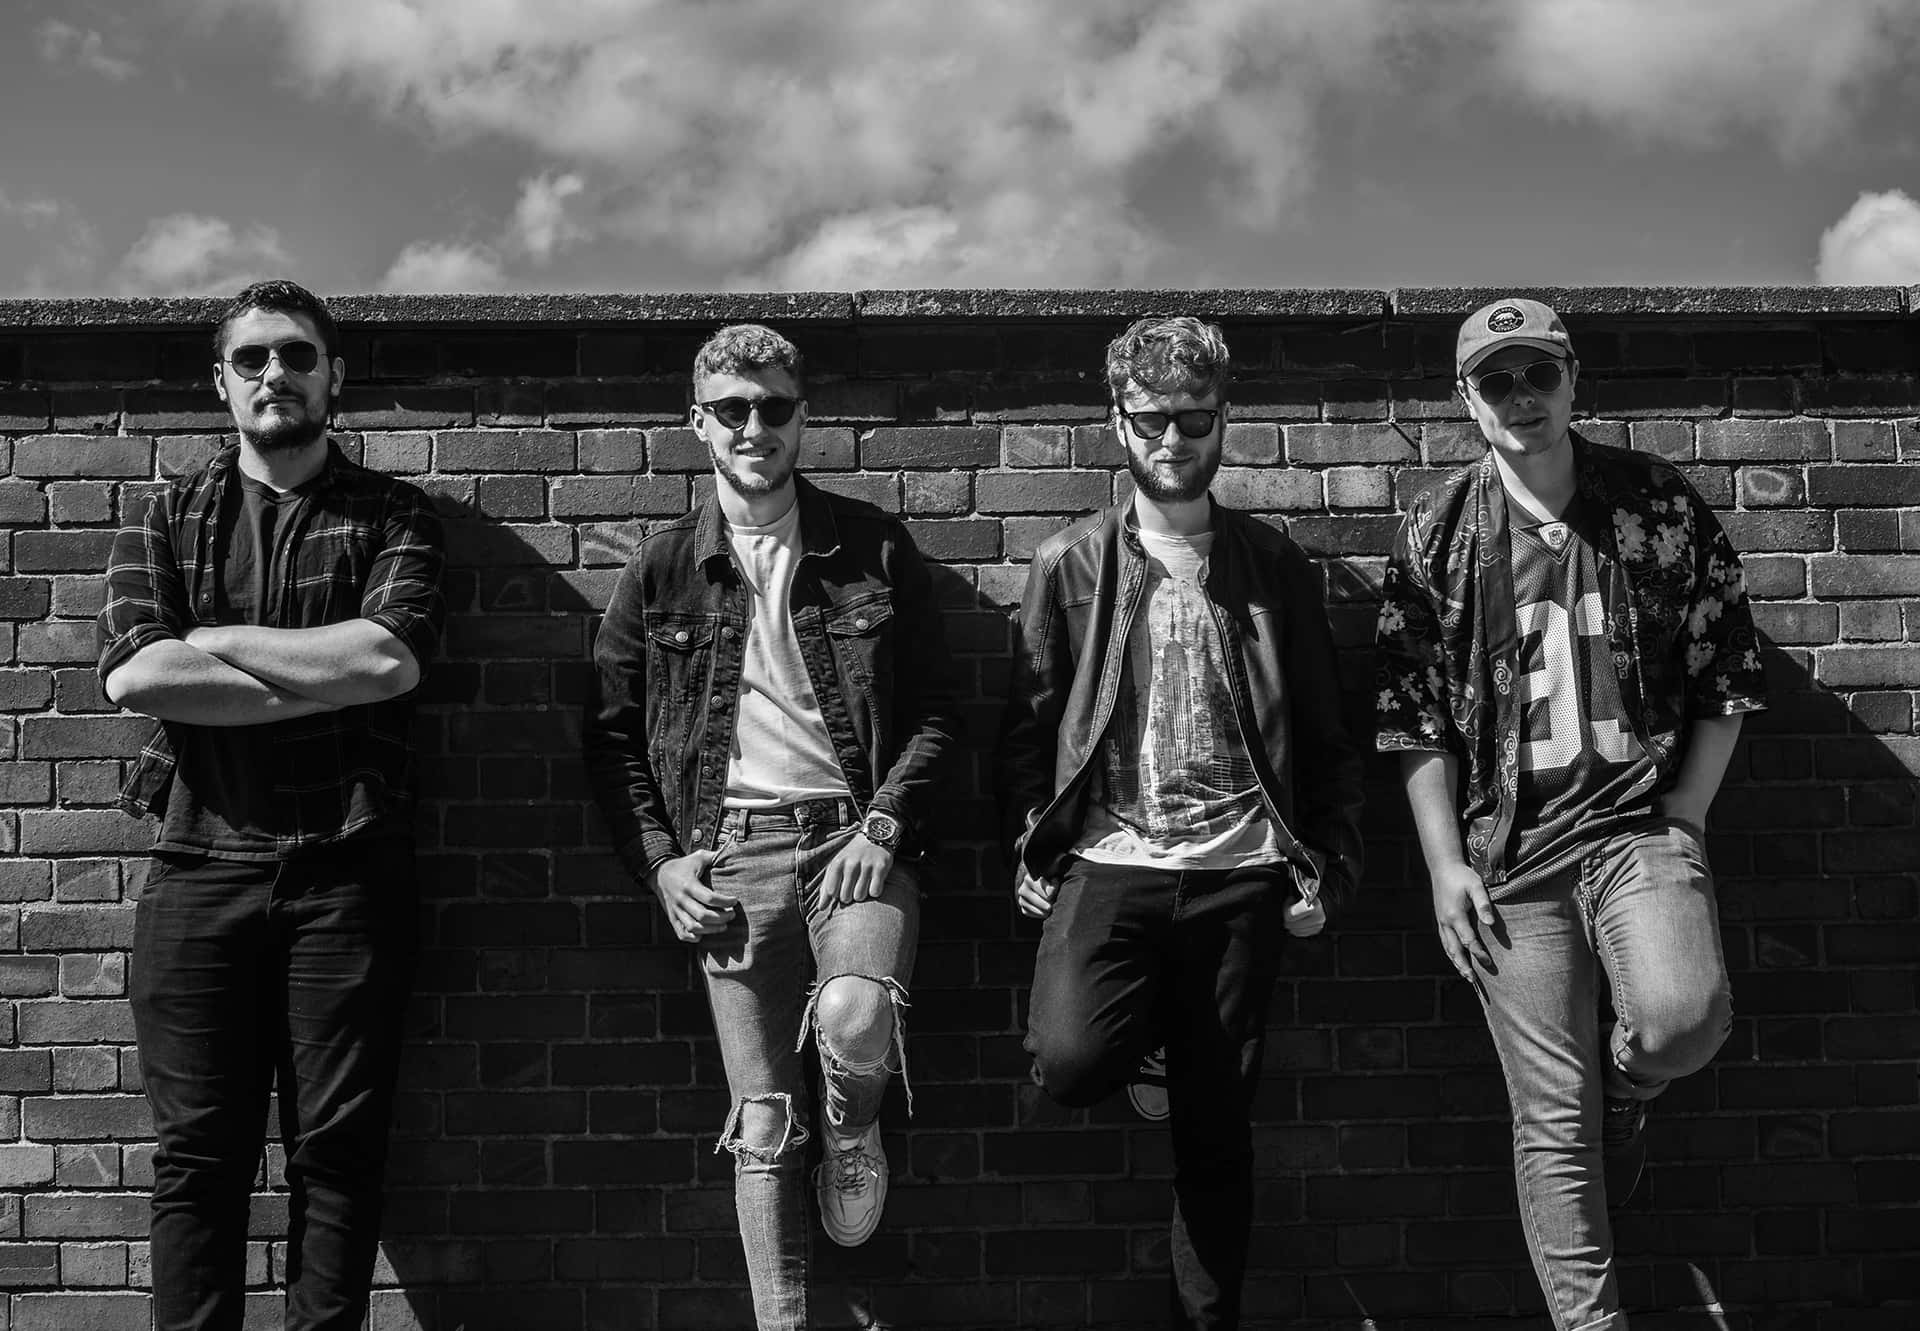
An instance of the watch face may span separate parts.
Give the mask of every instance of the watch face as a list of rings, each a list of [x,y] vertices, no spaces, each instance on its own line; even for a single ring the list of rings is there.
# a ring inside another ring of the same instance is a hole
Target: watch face
[[[863,830],[868,840],[883,848],[892,849],[899,843],[901,836],[901,828],[897,820],[886,814],[877,812],[869,812],[863,825]]]

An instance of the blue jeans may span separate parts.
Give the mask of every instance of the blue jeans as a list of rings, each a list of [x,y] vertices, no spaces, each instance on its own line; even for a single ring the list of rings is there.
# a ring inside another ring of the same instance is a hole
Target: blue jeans
[[[917,944],[920,903],[913,868],[896,862],[879,898],[847,904],[819,902],[814,891],[826,867],[857,832],[849,800],[821,800],[774,811],[727,811],[708,882],[741,902],[732,925],[697,944],[733,1105],[717,1145],[735,1156],[736,1212],[760,1331],[805,1331],[810,1233],[803,1162],[811,1123],[801,1051],[811,1026],[821,1065],[826,1128],[843,1137],[856,1136],[875,1120],[892,1070],[905,1071],[903,1011]],[[880,985],[891,1005],[893,1056],[858,1064],[839,1058],[814,1012],[820,986],[840,976],[860,977]],[[774,1110],[771,1135],[748,1122]]]
[[[1602,1097],[1648,1099],[1659,1095],[1671,1080],[1704,1067],[1731,1030],[1731,1004],[1714,891],[1698,828],[1658,816],[1609,836],[1564,871],[1497,904],[1500,925],[1484,931],[1495,965],[1475,975],[1510,1093],[1520,1214],[1536,1272],[1559,1331],[1623,1331],[1601,1161]],[[1611,986],[1616,1024],[1603,1032],[1599,1016],[1601,974]]]
[[[1250,1120],[1291,880],[1282,867],[1175,871],[1094,863],[1075,857],[1063,877],[1037,951],[1026,1042],[1036,1080],[1051,1098],[1067,1106],[1088,1106],[1126,1085],[1145,1055],[1164,1043],[1174,1169],[1169,1325],[1223,1331],[1238,1325],[1252,1218],[1254,1153]]]
[[[321,848],[290,860],[261,863],[167,854],[155,856],[137,911],[130,998],[142,1074],[157,1133],[150,1236],[155,1326],[161,1331],[239,1331],[243,1320],[250,1195],[261,1161],[268,1093],[276,1085],[289,1196],[286,1323],[287,1331],[357,1331],[364,1317],[377,1246],[389,1125],[416,949],[416,895],[409,842],[385,839]]]

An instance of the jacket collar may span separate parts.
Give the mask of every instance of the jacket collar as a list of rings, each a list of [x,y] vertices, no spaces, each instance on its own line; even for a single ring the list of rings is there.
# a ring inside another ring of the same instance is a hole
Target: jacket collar
[[[837,522],[829,497],[796,471],[794,478],[800,515],[801,556],[833,554],[840,547]],[[694,556],[697,563],[704,564],[709,560],[728,556],[727,536],[728,526],[716,496],[710,494],[698,511],[695,527]],[[715,478],[715,486],[724,483]]]

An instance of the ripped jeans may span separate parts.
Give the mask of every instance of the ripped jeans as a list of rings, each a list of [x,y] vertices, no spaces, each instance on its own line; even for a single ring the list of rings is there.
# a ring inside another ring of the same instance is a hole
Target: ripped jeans
[[[822,799],[776,810],[730,810],[725,816],[708,882],[741,903],[733,925],[698,944],[732,1105],[719,1145],[735,1156],[736,1210],[760,1331],[806,1328],[810,1231],[803,1164],[811,1120],[801,1051],[811,1028],[820,1057],[826,1129],[841,1137],[857,1136],[877,1117],[889,1078],[896,1069],[906,1077],[904,1009],[918,938],[920,901],[914,868],[896,862],[878,898],[843,905],[814,899],[819,878],[857,831],[850,801]],[[844,975],[871,981],[886,999],[893,1029],[885,1055],[860,1064],[838,1058],[815,999],[824,984]],[[749,1112],[760,1105],[778,1111],[771,1134],[764,1131],[765,1115]]]

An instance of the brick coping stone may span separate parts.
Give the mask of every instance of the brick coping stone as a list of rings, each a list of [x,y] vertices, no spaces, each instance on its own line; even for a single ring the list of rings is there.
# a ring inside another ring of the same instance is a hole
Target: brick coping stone
[[[452,294],[428,295],[345,294],[326,297],[342,324],[427,328],[525,326],[613,327],[638,323],[710,324],[722,321],[765,321],[819,325],[896,321],[1063,321],[1130,317],[1171,309],[1197,309],[1222,320],[1454,319],[1503,294],[1544,298],[1562,314],[1638,318],[1760,318],[1911,317],[1920,312],[1920,286],[1810,286],[1684,287],[1671,286],[1494,288],[1105,290],[946,289],[776,293]],[[200,328],[211,322],[225,301],[223,297],[89,298],[0,300],[0,334],[52,330]]]

